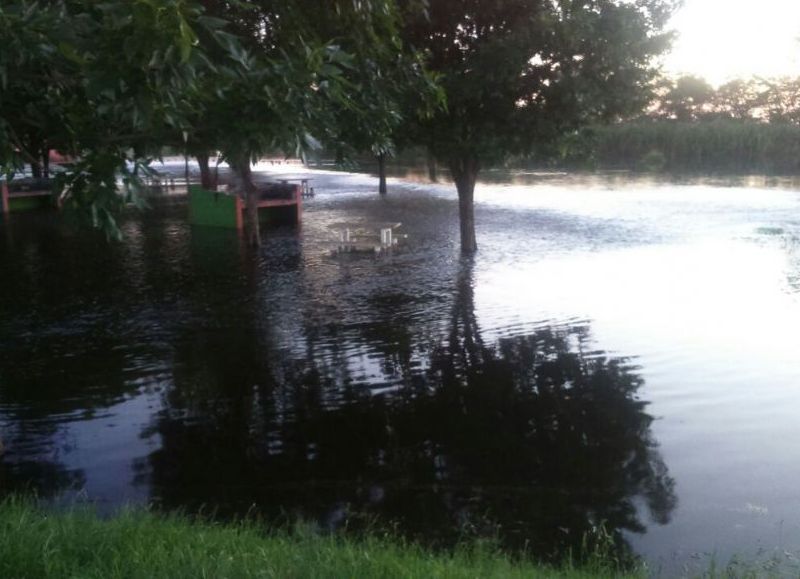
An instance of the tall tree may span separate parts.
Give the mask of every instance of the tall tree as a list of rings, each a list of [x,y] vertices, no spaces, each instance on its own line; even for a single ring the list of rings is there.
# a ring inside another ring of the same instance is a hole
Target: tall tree
[[[764,106],[767,118],[772,122],[778,122],[800,124],[800,78],[786,77],[765,80],[767,88],[763,96]]]
[[[755,118],[759,110],[764,104],[766,87],[763,82],[755,79],[734,79],[720,86],[716,91],[714,97],[714,109],[717,114],[724,117],[742,120]]]
[[[204,0],[209,13],[227,16],[242,40],[241,67],[199,95],[200,99],[210,96],[203,105],[204,116],[190,132],[209,148],[221,150],[237,174],[241,191],[246,200],[248,239],[253,246],[260,243],[255,199],[257,194],[250,169],[251,161],[268,152],[279,150],[292,154],[302,154],[308,149],[324,144],[332,148],[370,149],[381,156],[391,149],[391,132],[398,123],[400,113],[397,98],[405,79],[418,76],[419,68],[413,59],[403,54],[398,38],[398,14],[393,0],[370,0],[356,3],[344,0],[313,0],[240,2]]]
[[[361,22],[364,18],[350,8],[348,3],[338,4],[329,0],[303,0],[303,14],[311,13],[322,16],[314,20],[313,27],[306,27],[305,37],[314,37],[319,42],[331,42],[352,56],[351,65],[344,70],[353,106],[336,108],[333,130],[336,137],[335,142],[327,144],[338,150],[340,157],[356,153],[369,153],[377,159],[379,168],[379,193],[386,194],[386,159],[392,156],[397,146],[398,132],[404,117],[428,114],[431,109],[440,104],[442,96],[433,79],[426,71],[419,55],[404,46],[398,33],[399,15],[395,1],[371,3],[372,8],[381,10],[379,17],[371,16],[368,27]]]
[[[435,156],[449,167],[458,190],[462,251],[471,252],[477,249],[474,218],[474,188],[480,168],[503,160],[510,155],[527,153],[538,143],[547,142],[568,131],[592,121],[611,119],[644,106],[646,87],[653,74],[654,57],[667,48],[669,37],[663,29],[674,7],[675,0],[443,0],[431,2],[425,15],[418,15],[415,8],[419,1],[403,0],[406,13],[404,36],[410,45],[426,54],[430,70],[440,74],[447,100],[447,109],[416,125],[417,141],[428,146]]]
[[[202,46],[223,40],[217,24],[205,18],[196,5],[180,0],[108,0],[100,3],[71,0],[37,2],[30,0],[7,0],[0,5],[0,137],[0,167],[5,174],[12,174],[24,163],[36,164],[44,149],[55,148],[79,160],[72,170],[59,176],[63,204],[110,234],[120,235],[113,215],[135,192],[139,172],[160,147],[163,135],[185,126],[184,116],[192,107],[186,99],[200,74],[213,68],[203,52]],[[129,195],[119,195],[117,179],[121,175]]]
[[[237,0],[206,0],[203,6],[190,0],[109,0],[97,3],[78,0],[9,0],[0,6],[0,147],[0,166],[7,175],[24,163],[37,164],[43,149],[54,148],[79,159],[74,169],[61,177],[63,203],[110,233],[119,234],[114,215],[132,197],[118,194],[119,175],[130,192],[136,191],[137,176],[164,145],[182,145],[202,158],[210,150],[222,150],[239,177],[241,194],[246,198],[250,241],[260,243],[251,160],[278,149],[297,154],[321,142],[341,142],[341,118],[367,120],[380,127],[387,107],[364,106],[380,98],[380,82],[365,101],[360,101],[361,87],[353,81],[351,72],[370,59],[390,53],[397,40],[397,17],[393,0],[333,1],[313,0],[244,2]],[[342,36],[331,36],[331,21]]]
[[[715,95],[714,88],[705,80],[699,77],[689,75],[680,77],[671,85],[661,101],[659,111],[663,116],[681,121],[691,121],[699,118],[710,112]]]

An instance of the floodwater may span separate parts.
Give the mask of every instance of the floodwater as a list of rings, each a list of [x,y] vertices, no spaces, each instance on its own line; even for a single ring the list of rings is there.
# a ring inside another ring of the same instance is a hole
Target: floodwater
[[[475,537],[491,537],[505,547],[555,558],[602,524],[622,549],[644,556],[654,571],[675,576],[736,555],[793,569],[800,550],[800,190],[797,183],[762,179],[659,181],[621,176],[493,175],[476,193],[479,254],[464,260],[458,250],[457,204],[451,186],[392,180],[387,198],[378,197],[372,177],[321,172],[314,175],[317,196],[306,203],[302,228],[269,228],[260,252],[253,254],[229,231],[188,226],[185,199],[171,196],[124,220],[125,243],[109,243],[93,232],[71,230],[48,213],[18,214],[0,226],[0,432],[7,451],[0,463],[1,491],[33,490],[57,503],[89,500],[104,510],[132,502],[229,516],[255,512],[278,522],[304,518],[326,529],[390,528],[439,547]],[[402,222],[405,237],[392,253],[336,253],[331,223]]]

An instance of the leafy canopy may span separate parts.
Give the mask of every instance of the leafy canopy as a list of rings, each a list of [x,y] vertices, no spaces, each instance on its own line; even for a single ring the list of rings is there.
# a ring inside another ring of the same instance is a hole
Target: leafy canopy
[[[113,216],[127,200],[136,197],[137,176],[160,146],[160,136],[185,126],[185,116],[194,106],[187,98],[199,75],[213,67],[199,46],[203,42],[222,42],[218,22],[205,18],[197,6],[181,0],[107,0],[103,2],[7,0],[0,7],[0,96],[0,167],[7,176],[19,170],[23,163],[34,161],[42,144],[77,159],[70,171],[59,175],[60,189],[65,206],[113,235],[119,233]],[[121,176],[128,195],[118,195],[117,177]]]
[[[426,107],[437,98],[436,88],[417,57],[404,49],[398,36],[399,16],[394,0],[315,0],[238,2],[204,0],[208,13],[227,17],[243,44],[250,63],[237,72],[237,78],[224,78],[215,91],[204,92],[217,95],[207,105],[206,118],[198,120],[195,128],[201,148],[221,149],[229,156],[256,156],[277,150],[300,155],[308,148],[324,145],[333,149],[387,151],[392,148],[392,136],[402,119],[403,102],[409,92],[416,92]]]
[[[646,89],[654,73],[654,57],[666,48],[670,36],[662,31],[674,6],[673,0],[439,0],[430,3],[427,15],[415,16],[414,2],[406,0],[407,20],[403,36],[415,48],[426,53],[428,66],[439,75],[447,98],[448,108],[416,126],[417,140],[428,145],[439,158],[453,165],[466,158],[485,164],[501,161],[511,154],[527,153],[537,144],[590,121],[611,119],[642,107],[647,102]]]
[[[382,83],[380,77],[399,74],[395,67],[407,62],[396,58],[398,15],[393,0],[317,0],[275,1],[105,0],[101,3],[82,0],[7,0],[0,7],[0,131],[0,169],[8,175],[37,158],[43,148],[57,150],[77,160],[73,169],[59,177],[64,204],[109,233],[118,234],[114,216],[122,205],[136,196],[137,177],[164,145],[184,146],[193,151],[222,150],[230,159],[248,159],[279,149],[296,154],[321,142],[338,143],[368,134],[371,142],[384,143],[399,114],[393,94],[398,82]],[[117,181],[120,175],[128,195],[119,195]],[[402,74],[417,74],[411,62]]]

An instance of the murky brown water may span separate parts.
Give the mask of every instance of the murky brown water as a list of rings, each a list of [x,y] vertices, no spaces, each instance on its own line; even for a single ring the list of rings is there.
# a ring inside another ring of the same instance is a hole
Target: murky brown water
[[[239,515],[253,508],[274,519],[311,518],[327,529],[387,523],[423,541],[444,545],[473,536],[496,536],[507,548],[527,548],[546,556],[562,552],[602,521],[628,547],[670,575],[708,560],[764,550],[790,564],[800,548],[800,362],[796,350],[800,334],[800,195],[791,182],[699,181],[668,183],[617,176],[592,177],[512,175],[478,187],[479,255],[468,261],[458,254],[457,207],[450,186],[394,182],[389,197],[380,199],[369,177],[317,173],[301,229],[271,229],[259,256],[251,256],[230,231],[189,227],[183,200],[169,199],[125,222],[126,244],[109,244],[91,232],[70,232],[48,214],[17,215],[0,227],[0,427],[8,452],[0,463],[2,491],[32,488],[57,500],[86,499],[108,508],[131,501]],[[401,221],[408,237],[391,255],[334,254],[330,224],[344,221]]]

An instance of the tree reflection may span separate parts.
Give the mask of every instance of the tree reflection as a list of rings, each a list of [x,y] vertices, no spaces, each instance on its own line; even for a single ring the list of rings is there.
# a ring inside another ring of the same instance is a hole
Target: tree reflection
[[[86,473],[68,457],[75,449],[75,442],[70,433],[70,424],[74,421],[92,420],[136,391],[136,387],[127,383],[121,368],[125,368],[125,357],[118,338],[89,324],[89,329],[66,323],[41,328],[40,333],[19,333],[14,341],[5,339],[0,331],[0,437],[5,451],[0,458],[0,494],[32,492],[42,498],[52,498],[82,490],[86,483]]]
[[[77,492],[85,486],[85,473],[80,469],[70,468],[59,459],[59,450],[68,445],[62,429],[52,424],[40,424],[28,425],[21,417],[15,417],[14,421],[6,420],[1,431],[5,452],[0,459],[0,498],[14,494],[30,492],[41,498],[52,498],[69,491]]]
[[[636,395],[643,382],[624,360],[581,351],[589,339],[586,326],[541,329],[533,333],[500,339],[493,347],[484,346],[475,317],[470,270],[467,265],[460,277],[449,340],[433,354],[434,393],[419,403],[415,416],[406,416],[409,423],[424,415],[422,422],[431,425],[425,434],[425,443],[433,443],[436,470],[428,476],[455,486],[448,499],[454,515],[473,526],[494,527],[505,542],[521,547],[529,543],[540,552],[558,552],[568,545],[574,545],[597,524],[604,523],[612,531],[644,531],[634,502],[644,500],[655,522],[666,524],[675,505],[674,486],[650,433],[651,418]]]
[[[403,387],[380,396],[353,387],[353,377],[337,351],[320,350],[309,340],[307,357],[297,359],[259,332],[193,332],[176,350],[176,370],[173,388],[166,393],[166,408],[147,434],[159,433],[162,447],[142,467],[142,481],[151,485],[154,498],[169,507],[217,506],[222,512],[240,513],[254,505],[265,515],[314,518],[327,527],[354,526],[366,516],[397,523],[403,532],[433,544],[450,544],[468,535],[497,537],[505,547],[530,549],[541,555],[554,555],[579,544],[587,532],[602,522],[622,544],[622,533],[646,530],[636,504],[646,505],[654,523],[666,524],[676,503],[674,487],[652,437],[646,403],[636,398],[643,381],[625,360],[585,351],[590,336],[587,326],[550,327],[485,343],[476,320],[470,263],[465,263],[459,272],[447,336],[428,351],[426,370],[413,369],[407,362],[411,330],[398,331],[398,352],[389,352],[382,342],[383,366],[404,374]]]

